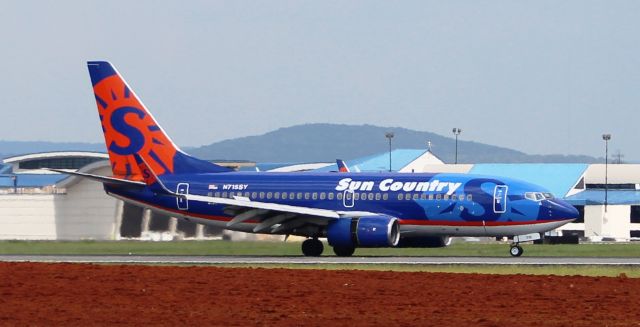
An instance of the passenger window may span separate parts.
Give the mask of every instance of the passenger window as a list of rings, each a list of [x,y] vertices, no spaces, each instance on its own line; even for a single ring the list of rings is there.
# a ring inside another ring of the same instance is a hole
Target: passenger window
[[[467,201],[472,201],[472,194],[468,194],[467,197]]]
[[[213,192],[209,192],[206,194],[210,197],[213,196]]]
[[[433,200],[434,199],[434,195],[433,194],[429,194],[429,200]]]
[[[227,192],[223,192],[222,195],[223,198],[226,198],[227,196]]]
[[[413,194],[413,200],[418,200],[419,198],[419,194],[415,193],[417,194]]]
[[[287,192],[283,192],[282,195],[282,199],[285,200],[288,198],[288,194]]]
[[[310,198],[310,194],[307,192],[305,192],[304,195],[304,199],[307,200]]]
[[[441,200],[442,199],[442,195],[441,194],[437,194],[436,196],[436,200]]]
[[[220,197],[220,192],[215,192],[214,195],[214,197]]]
[[[265,192],[260,192],[259,194],[259,198],[262,199],[265,197]]]
[[[337,199],[340,200],[344,199],[343,198],[343,194],[342,193],[338,193],[337,195]]]
[[[403,200],[404,198],[404,194],[402,193],[398,193],[398,200]]]
[[[374,201],[374,195],[373,193],[369,193],[368,196],[368,200],[372,201],[373,199]]]
[[[275,192],[274,195],[274,199],[280,199],[280,192]]]
[[[375,196],[375,200],[377,201],[381,200],[381,195],[380,193],[376,193]]]
[[[316,192],[315,192],[313,193],[312,194],[312,198],[313,200],[317,200],[318,196]]]
[[[328,198],[329,200],[333,200],[334,198],[334,193],[330,192],[332,193],[328,193]]]
[[[426,200],[427,198],[427,194],[423,194],[425,193],[421,194],[421,198],[422,200]]]
[[[360,196],[360,193],[354,192],[354,200],[359,200]],[[346,198],[349,199],[349,198],[350,197]]]
[[[294,200],[295,198],[295,194],[294,192],[290,192],[289,195],[289,199]]]
[[[382,197],[384,201],[388,200],[388,194],[386,193],[385,192],[382,196]]]
[[[320,200],[325,200],[326,198],[326,193],[322,192],[320,194]]]
[[[252,192],[251,195],[251,197],[255,199],[256,197],[257,199],[257,192]]]
[[[297,199],[300,200],[302,199],[302,194],[303,193],[299,192],[297,194]]]
[[[459,201],[464,201],[465,198],[464,195],[459,195],[458,199],[459,197]]]
[[[449,195],[447,194],[444,195],[444,200],[449,200]]]

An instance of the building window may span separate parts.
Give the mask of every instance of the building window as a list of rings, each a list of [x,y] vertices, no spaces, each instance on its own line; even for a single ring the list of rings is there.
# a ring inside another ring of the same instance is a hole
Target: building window
[[[69,157],[67,158],[61,158],[39,159],[21,162],[18,165],[20,169],[39,169],[43,168],[66,169],[78,169],[91,163],[98,161],[105,160],[104,158]]]
[[[630,206],[631,210],[630,211],[630,222],[633,223],[640,223],[640,206],[632,206],[634,205]]]

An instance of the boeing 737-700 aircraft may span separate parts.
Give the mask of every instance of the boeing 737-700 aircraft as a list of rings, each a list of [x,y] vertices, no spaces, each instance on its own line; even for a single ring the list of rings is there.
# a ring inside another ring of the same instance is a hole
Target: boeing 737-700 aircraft
[[[451,236],[514,236],[509,253],[517,257],[524,252],[518,243],[539,238],[541,233],[557,228],[577,218],[578,210],[538,186],[521,181],[499,177],[444,173],[352,173],[341,167],[341,172],[313,173],[239,172],[187,155],[173,143],[122,77],[109,62],[88,62],[90,75],[113,174],[109,177],[75,172],[59,171],[101,181],[107,194],[121,200],[181,219],[243,232],[301,236],[309,238],[301,244],[305,256],[320,256],[324,245],[319,239],[325,237],[337,256],[351,256],[357,247],[387,247],[404,246],[423,247],[444,245],[444,239]],[[184,112],[189,108],[175,108]]]

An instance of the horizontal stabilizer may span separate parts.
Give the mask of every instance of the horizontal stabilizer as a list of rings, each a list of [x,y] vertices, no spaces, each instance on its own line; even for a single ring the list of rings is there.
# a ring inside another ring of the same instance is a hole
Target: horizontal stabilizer
[[[142,187],[146,186],[145,183],[139,181],[135,181],[116,178],[99,175],[90,174],[70,171],[65,170],[55,169],[50,168],[46,170],[48,170],[60,173],[78,176],[90,179],[111,185],[130,186]]]

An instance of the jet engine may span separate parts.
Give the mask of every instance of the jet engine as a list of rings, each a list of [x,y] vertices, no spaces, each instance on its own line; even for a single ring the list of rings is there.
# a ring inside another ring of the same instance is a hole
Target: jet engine
[[[383,215],[376,215],[372,216],[367,216],[352,218],[346,218],[338,219],[330,223],[327,228],[327,239],[329,244],[334,247],[346,248],[367,247],[392,247],[398,244],[400,236],[399,222],[397,218]]]

